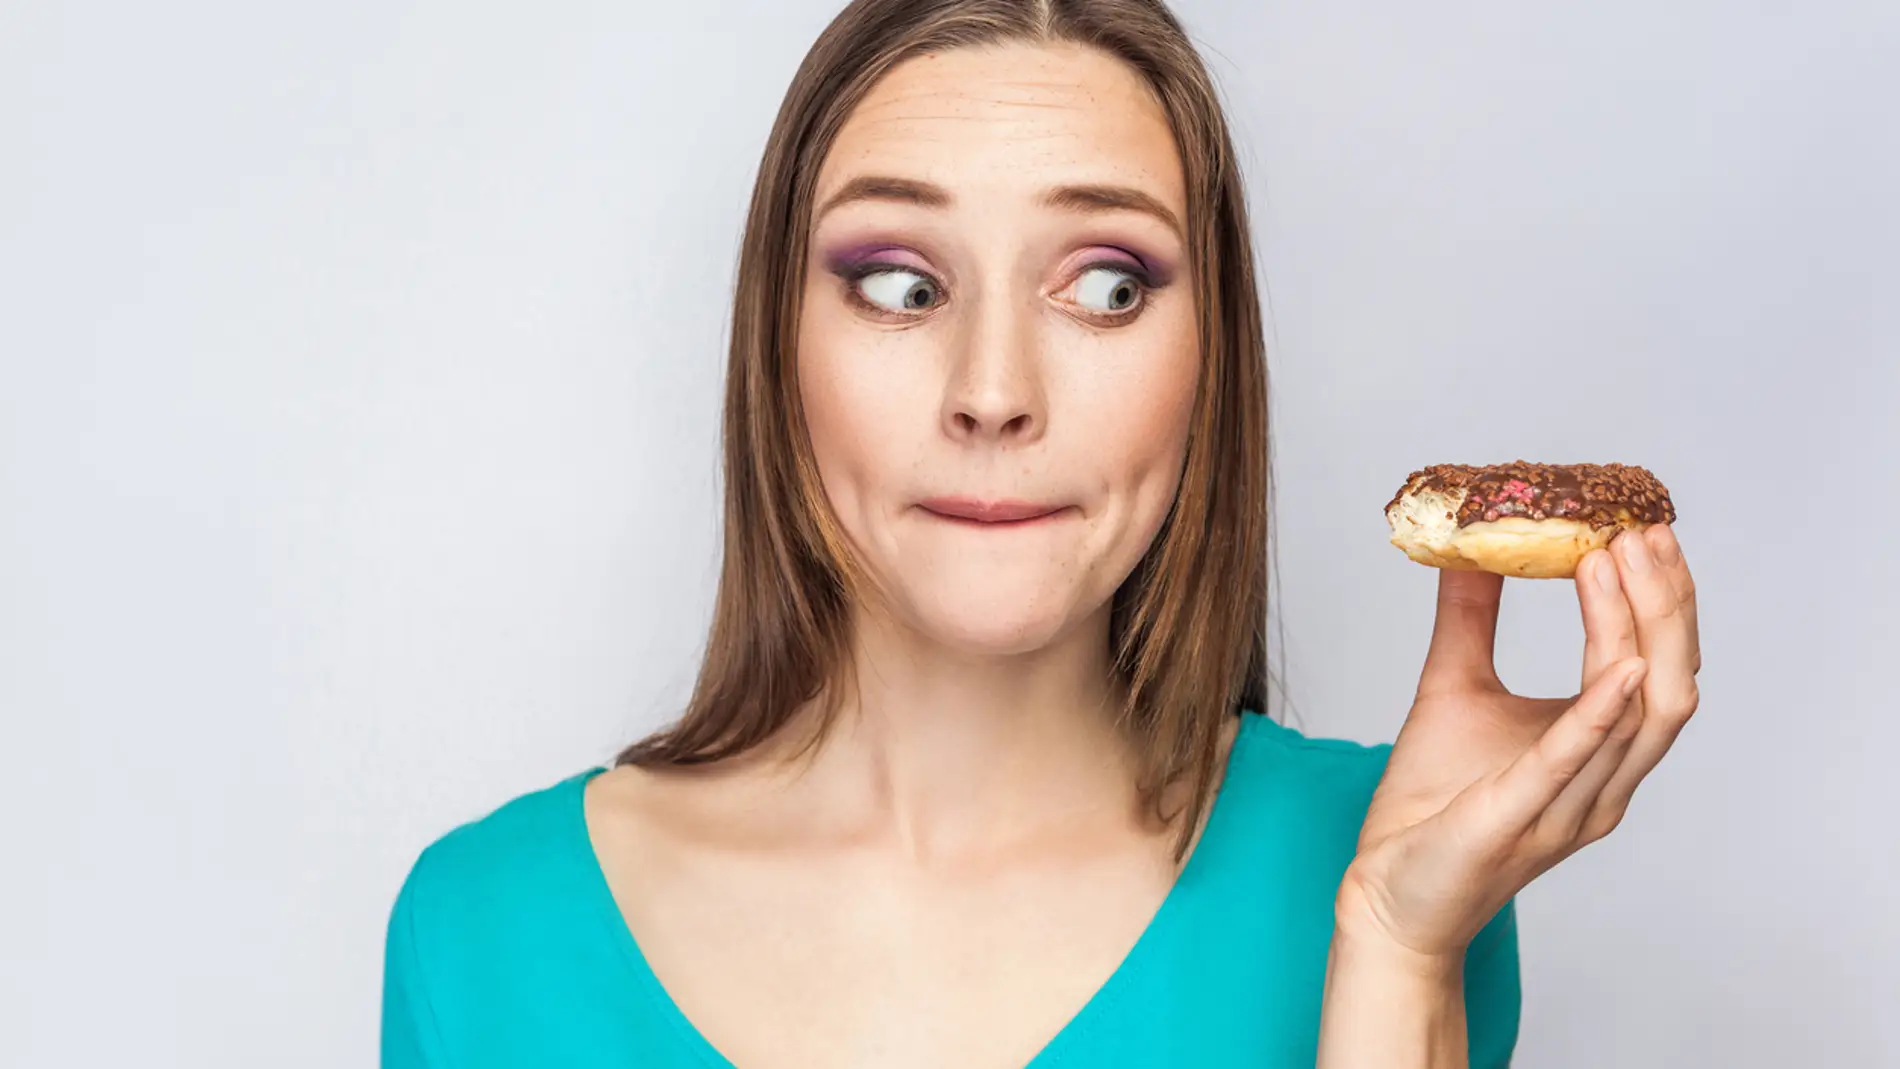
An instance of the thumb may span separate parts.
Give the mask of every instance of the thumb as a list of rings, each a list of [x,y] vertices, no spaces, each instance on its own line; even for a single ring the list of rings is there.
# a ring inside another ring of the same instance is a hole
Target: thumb
[[[1440,574],[1434,627],[1419,689],[1446,689],[1496,685],[1499,681],[1494,662],[1495,640],[1504,578],[1496,573],[1443,569]]]

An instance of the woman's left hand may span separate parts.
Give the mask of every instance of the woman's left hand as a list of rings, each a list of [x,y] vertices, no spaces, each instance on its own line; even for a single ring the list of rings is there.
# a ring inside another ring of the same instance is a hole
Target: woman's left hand
[[[1581,562],[1575,582],[1585,630],[1580,697],[1573,699],[1535,699],[1512,695],[1499,680],[1492,655],[1503,579],[1490,573],[1442,571],[1435,628],[1416,696],[1363,825],[1358,851],[1337,899],[1337,923],[1342,934],[1450,967],[1488,920],[1531,880],[1618,826],[1640,781],[1657,765],[1697,707],[1700,658],[1694,585],[1672,530],[1661,524],[1622,536]]]

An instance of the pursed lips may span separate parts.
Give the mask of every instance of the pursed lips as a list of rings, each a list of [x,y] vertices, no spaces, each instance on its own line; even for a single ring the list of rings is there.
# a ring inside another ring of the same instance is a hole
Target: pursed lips
[[[939,518],[972,525],[991,527],[1017,527],[1054,517],[1068,510],[1068,505],[1042,503],[1014,500],[987,500],[968,498],[947,497],[930,499],[919,503],[919,507]]]

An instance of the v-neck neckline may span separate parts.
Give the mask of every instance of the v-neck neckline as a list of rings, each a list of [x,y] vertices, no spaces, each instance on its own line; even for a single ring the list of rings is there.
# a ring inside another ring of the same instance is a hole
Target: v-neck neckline
[[[645,957],[614,896],[586,822],[585,799],[587,784],[608,769],[596,767],[577,776],[570,815],[575,833],[570,840],[580,867],[586,902],[618,950],[638,988],[684,1048],[708,1069],[738,1069],[694,1024],[670,994]],[[1168,919],[1180,909],[1189,885],[1202,866],[1202,857],[1220,822],[1233,770],[1249,736],[1247,714],[1242,713],[1224,763],[1221,777],[1195,845],[1165,895],[1117,966],[1022,1068],[1044,1069],[1061,1055],[1061,1049],[1079,1040],[1093,1019],[1139,967],[1140,960]]]

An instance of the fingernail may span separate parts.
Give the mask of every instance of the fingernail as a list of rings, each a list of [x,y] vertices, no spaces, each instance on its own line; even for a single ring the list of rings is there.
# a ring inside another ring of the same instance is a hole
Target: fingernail
[[[1665,565],[1673,565],[1679,557],[1679,545],[1674,537],[1671,529],[1666,525],[1657,525],[1652,530],[1650,537],[1653,543],[1651,547],[1657,560]]]
[[[1640,574],[1648,571],[1651,565],[1651,559],[1645,539],[1639,534],[1634,537],[1622,537],[1617,540],[1623,544],[1624,557],[1634,572]]]
[[[1633,695],[1640,685],[1646,673],[1646,662],[1640,660],[1626,675],[1620,689],[1621,696],[1627,699]]]
[[[1605,553],[1599,556],[1594,563],[1594,571],[1596,583],[1604,593],[1615,593],[1618,587],[1618,580],[1617,571],[1614,561]]]

